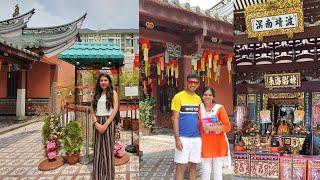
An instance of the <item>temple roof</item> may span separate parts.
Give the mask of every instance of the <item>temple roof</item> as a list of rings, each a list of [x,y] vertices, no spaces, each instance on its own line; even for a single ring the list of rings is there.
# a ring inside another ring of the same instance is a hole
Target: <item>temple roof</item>
[[[0,37],[0,43],[9,47],[23,52],[27,54],[29,54],[36,57],[40,57],[39,56],[38,54],[28,50],[16,44],[14,44],[11,42],[6,41],[4,38]]]
[[[50,57],[57,54],[70,47],[73,43],[77,41],[78,39],[79,30],[86,16],[86,13],[81,17],[73,22],[62,25],[49,27],[33,28],[27,28],[27,23],[31,16],[35,10],[33,9],[27,13],[10,19],[6,20],[0,22],[0,37],[10,44],[21,47],[21,48],[28,49],[40,55],[44,55]]]
[[[212,9],[208,9],[206,10],[202,9],[198,6],[190,6],[190,4],[188,3],[180,3],[179,0],[150,0],[148,1],[153,1],[162,5],[167,6],[173,7],[186,10],[190,12],[194,13],[201,16],[205,16],[210,18],[219,19],[219,20],[231,23],[232,22],[226,21],[228,20],[218,15],[216,11],[212,11]],[[221,5],[223,1],[231,1],[229,0],[221,0],[221,2],[217,3]]]

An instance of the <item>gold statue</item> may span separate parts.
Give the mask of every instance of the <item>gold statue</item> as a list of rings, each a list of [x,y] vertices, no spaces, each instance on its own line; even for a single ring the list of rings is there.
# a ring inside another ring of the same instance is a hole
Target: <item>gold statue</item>
[[[285,135],[289,134],[289,128],[287,124],[285,124],[285,120],[282,120],[281,124],[278,128],[278,134],[281,135]]]

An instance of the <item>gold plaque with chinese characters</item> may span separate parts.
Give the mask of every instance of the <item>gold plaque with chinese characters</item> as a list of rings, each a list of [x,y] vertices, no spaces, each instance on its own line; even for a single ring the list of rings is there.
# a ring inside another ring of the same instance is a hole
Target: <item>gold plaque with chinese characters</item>
[[[304,25],[303,4],[302,0],[268,0],[267,2],[263,3],[254,4],[247,7],[244,12],[247,30],[248,36],[250,38],[258,38],[259,41],[262,41],[264,36],[270,36],[287,34],[288,38],[292,38],[294,33],[304,32]]]
[[[301,80],[300,73],[286,73],[282,74],[265,74],[264,77],[266,89],[267,88],[271,89],[276,88],[281,88],[290,87],[294,88],[302,86],[301,85]]]

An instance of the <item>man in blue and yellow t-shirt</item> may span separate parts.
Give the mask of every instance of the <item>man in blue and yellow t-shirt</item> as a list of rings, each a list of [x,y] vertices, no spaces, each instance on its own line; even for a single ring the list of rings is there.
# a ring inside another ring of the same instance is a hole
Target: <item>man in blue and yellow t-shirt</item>
[[[187,77],[187,88],[183,91],[176,94],[172,100],[171,111],[172,109],[172,114],[173,128],[176,146],[175,151],[175,156],[174,160],[177,164],[176,180],[183,180],[185,170],[189,163],[189,179],[194,180],[196,179],[196,164],[201,162],[201,146],[202,144],[198,124],[198,109],[201,102],[201,99],[195,92],[199,86],[199,77],[195,74],[189,74]]]

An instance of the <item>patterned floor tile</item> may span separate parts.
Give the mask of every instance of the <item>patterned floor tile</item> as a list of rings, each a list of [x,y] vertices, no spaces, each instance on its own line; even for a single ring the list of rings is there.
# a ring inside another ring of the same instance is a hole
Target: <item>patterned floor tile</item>
[[[15,169],[8,175],[20,175],[20,176],[26,173],[30,168],[31,167],[20,167]]]
[[[43,172],[44,171],[40,171],[39,172],[38,167],[33,167],[30,169],[29,170],[26,174],[28,176],[37,176],[42,174]]]
[[[18,180],[20,178],[18,177],[7,177],[3,178],[3,180]]]
[[[4,167],[0,167],[0,175],[2,176],[7,175],[10,171],[14,169],[14,167],[2,166]]]
[[[76,176],[75,180],[91,180],[91,178],[92,180],[91,175],[78,175],[80,176]]]
[[[41,161],[46,158],[44,152],[41,136],[41,132],[42,122],[38,122],[0,135],[0,178],[1,180],[6,177],[12,177],[10,178],[18,177],[18,179],[29,180],[38,179],[42,180],[59,179],[79,179],[87,180],[91,179],[92,163],[84,165],[78,163],[73,166],[67,164],[55,170],[47,171],[39,171],[38,166]],[[139,157],[134,154],[128,153],[130,157],[130,162],[122,166],[115,166],[116,174],[117,179],[130,179],[131,176],[136,177],[139,170]],[[125,145],[131,143],[131,131],[121,131],[121,142],[125,143]]]
[[[41,161],[41,159],[37,158],[38,159],[31,158],[29,159],[28,159],[22,162],[21,165],[24,166],[34,166],[38,165]]]
[[[62,170],[61,174],[68,174],[66,175],[74,174],[79,170],[79,166],[74,165],[72,166],[67,166]]]
[[[115,180],[126,180],[127,178],[126,179],[126,174],[116,174],[115,176]]]
[[[120,166],[115,166],[115,172],[120,173],[126,172],[127,168],[127,165],[122,165]]]
[[[24,162],[26,160],[24,159],[13,159],[6,164],[6,165],[11,166],[18,166]]]
[[[59,180],[72,180],[73,176],[60,176],[56,179]]]
[[[5,165],[10,161],[12,160],[10,159],[0,159],[0,167],[4,166]]]
[[[141,171],[140,171],[139,175],[140,177],[144,177],[148,176],[149,172]]]
[[[138,163],[136,164],[132,164],[134,163],[130,164],[130,171],[139,171],[139,164]]]
[[[54,180],[54,176],[43,176],[39,177],[39,179],[37,180]]]
[[[90,174],[88,173],[92,172],[92,166],[86,166],[84,165],[80,167],[79,173],[84,174]]]
[[[31,177],[23,177],[19,180],[36,180],[38,178],[34,176],[29,176]]]
[[[130,180],[138,180],[139,178],[139,173],[134,173],[130,174]]]

